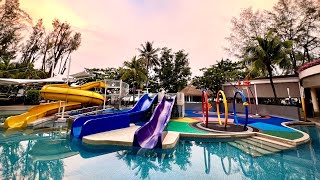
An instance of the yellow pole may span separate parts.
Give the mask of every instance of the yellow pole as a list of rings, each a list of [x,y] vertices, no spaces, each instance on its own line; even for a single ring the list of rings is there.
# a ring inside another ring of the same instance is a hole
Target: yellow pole
[[[305,98],[304,89],[300,84],[299,82],[300,93],[301,99],[302,109],[304,116],[304,121],[307,121],[306,109],[305,102]]]
[[[302,108],[304,116],[304,121],[307,121],[306,109],[305,104],[305,99],[303,96],[301,99],[302,104]]]
[[[223,102],[225,110],[225,119],[224,126],[226,129],[228,118],[228,107],[227,100],[225,94],[222,90],[219,90],[217,94],[217,98],[216,102],[217,102],[216,106],[218,119],[220,125],[222,125],[222,122],[220,116],[220,110],[219,105],[220,101],[219,98],[219,94],[221,94],[223,98]]]

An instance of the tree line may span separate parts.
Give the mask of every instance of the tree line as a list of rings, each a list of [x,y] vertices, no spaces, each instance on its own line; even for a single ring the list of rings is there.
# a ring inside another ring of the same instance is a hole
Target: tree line
[[[236,62],[227,59],[223,59],[208,67],[201,69],[204,75],[194,77],[191,82],[199,88],[207,88],[215,92],[221,88],[222,84],[228,81],[234,81],[245,78],[250,79],[258,77],[268,77],[276,100],[277,96],[273,82],[273,77],[279,75],[288,75],[297,74],[299,67],[318,58],[320,53],[320,41],[319,37],[320,21],[320,6],[317,0],[279,0],[270,11],[255,10],[248,8],[242,11],[239,16],[232,19],[231,34],[226,38],[230,43],[226,50],[240,60]],[[19,8],[19,0],[6,0],[0,8],[0,77],[25,78],[49,77],[54,68],[59,73],[63,73],[71,53],[78,49],[81,43],[81,34],[73,31],[70,25],[66,22],[62,23],[57,19],[52,22],[53,30],[49,31],[44,28],[42,20],[38,20],[32,29],[32,33],[26,38],[22,38],[31,23],[32,19],[26,12]],[[170,92],[177,92],[186,86],[191,77],[188,54],[183,50],[173,52],[169,47],[156,48],[148,41],[141,45],[136,56],[124,62],[122,67],[116,68],[86,69],[96,74],[93,79],[122,79],[129,83],[132,89],[150,88],[150,91],[158,91],[161,87]],[[41,62],[41,69],[34,69],[35,62]]]
[[[215,92],[221,88],[222,84],[228,81],[232,81],[242,79],[251,79],[259,77],[268,77],[273,91],[275,102],[278,102],[277,94],[273,82],[273,77],[279,75],[297,75],[300,66],[313,61],[319,58],[320,50],[320,41],[319,37],[320,23],[320,5],[319,1],[313,0],[279,0],[270,11],[253,10],[251,7],[243,10],[238,17],[234,17],[231,22],[232,26],[230,35],[227,38],[229,45],[226,49],[230,54],[238,58],[241,61],[235,62],[227,60],[222,60],[216,64],[201,70],[204,72],[203,76],[194,78],[193,84],[203,86],[212,90]]]
[[[26,12],[20,8],[19,0],[5,0],[3,4],[0,7],[0,77],[5,78],[46,78],[51,76],[53,70],[59,74],[63,74],[65,70],[65,66],[72,52],[78,49],[81,43],[81,33],[74,31],[69,23],[54,19],[52,23],[52,30],[46,30],[43,24],[43,20],[39,19],[34,25],[32,22],[32,17]],[[35,66],[36,62],[41,63],[41,68],[36,70]]]
[[[184,50],[180,50],[175,52],[170,48],[166,47],[160,48],[156,48],[153,46],[153,42],[147,41],[138,48],[139,55],[134,56],[129,60],[124,61],[123,66],[118,68],[104,68],[100,69],[96,68],[86,70],[96,75],[95,76],[84,81],[87,82],[95,80],[112,79],[121,79],[127,82],[131,87],[130,91],[134,93],[136,89],[149,88],[151,92],[158,92],[161,88],[169,92],[177,92],[181,90],[186,86],[189,80],[191,80],[191,69],[189,66],[189,59],[188,54]]]

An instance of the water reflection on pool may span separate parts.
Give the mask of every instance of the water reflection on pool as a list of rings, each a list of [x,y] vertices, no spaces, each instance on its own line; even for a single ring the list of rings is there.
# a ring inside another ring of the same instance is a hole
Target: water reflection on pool
[[[312,139],[311,142],[292,150],[288,150],[280,153],[254,158],[240,150],[231,146],[224,140],[207,140],[195,141],[191,139],[183,139],[178,143],[177,147],[171,150],[147,150],[132,148],[126,148],[114,146],[106,146],[98,148],[93,148],[89,146],[83,146],[79,141],[69,138],[66,132],[59,130],[51,132],[40,132],[32,133],[29,131],[23,131],[11,133],[8,136],[4,131],[0,133],[0,176],[3,179],[23,179],[27,178],[34,179],[61,179],[65,178],[72,179],[161,179],[233,179],[315,179],[320,178],[320,143],[319,139],[320,135],[320,129],[316,127],[304,127],[296,127],[310,134]]]

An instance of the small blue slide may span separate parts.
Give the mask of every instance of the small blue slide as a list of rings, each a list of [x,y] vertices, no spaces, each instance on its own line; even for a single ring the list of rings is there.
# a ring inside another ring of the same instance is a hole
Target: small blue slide
[[[132,109],[128,111],[112,114],[105,114],[79,117],[73,122],[71,130],[71,134],[75,137],[80,139],[84,136],[117,129],[129,127],[130,123],[134,123],[143,120],[147,114],[149,110],[151,110],[153,104],[157,102],[158,97],[157,94],[154,98],[150,98],[147,93],[140,98],[140,99]]]

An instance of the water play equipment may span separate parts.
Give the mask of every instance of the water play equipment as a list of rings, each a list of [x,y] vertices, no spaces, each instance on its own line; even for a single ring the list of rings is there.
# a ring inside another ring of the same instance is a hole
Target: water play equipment
[[[208,118],[209,114],[208,116],[209,112],[208,113],[209,109],[209,105],[208,98],[207,94],[205,90],[203,90],[202,93],[202,111],[203,121],[207,129],[208,127]]]
[[[216,106],[218,119],[220,125],[222,125],[222,122],[220,116],[220,100],[219,96],[221,93],[223,100],[225,115],[225,119],[224,126],[226,129],[228,118],[228,107],[227,100],[225,94],[222,90],[219,90],[217,94],[216,102]]]
[[[244,94],[240,91],[236,91],[234,95],[233,101],[233,105],[234,121],[237,126],[239,123],[237,118],[236,103],[236,98],[238,94],[240,94],[243,102],[243,106],[245,107],[245,115],[246,113],[245,119],[246,117],[245,121],[244,130],[246,130],[246,128],[248,121],[248,104]]]
[[[94,88],[104,88],[108,86],[102,82],[91,82],[78,87],[71,87],[66,84],[56,84],[46,85],[41,89],[40,93],[43,98],[49,100],[55,100],[64,101],[65,107],[66,110],[70,110],[74,109],[79,108],[84,104],[102,105],[104,101],[103,95],[87,90]],[[23,128],[40,118],[57,113],[60,107],[61,107],[61,103],[57,102],[47,103],[41,104],[31,108],[29,111],[20,115],[8,117],[4,123],[4,128]]]
[[[241,80],[243,81],[238,81],[238,90],[240,90],[240,88],[247,91],[248,99],[249,106],[250,112],[250,114],[254,114],[252,112],[253,110],[251,102],[250,94],[251,94],[251,98],[252,96],[254,103],[253,101],[255,108],[255,114],[258,115],[257,96],[256,98],[252,91],[251,86],[251,85],[250,81],[246,80]]]

